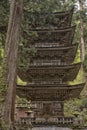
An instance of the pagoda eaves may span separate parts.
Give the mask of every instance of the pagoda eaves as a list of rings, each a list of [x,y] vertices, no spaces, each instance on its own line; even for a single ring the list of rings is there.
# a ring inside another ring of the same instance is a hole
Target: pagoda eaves
[[[78,94],[78,97],[83,88],[85,83],[81,83],[83,84],[74,85],[58,86],[56,84],[56,87],[52,86],[54,87],[45,87],[47,86],[43,87],[42,86],[40,87],[31,87],[31,85],[23,86],[25,87],[21,86],[17,86],[17,93],[19,97],[23,98],[27,98],[28,100],[35,101],[59,101],[61,98],[61,101],[67,100],[71,98],[76,98]]]

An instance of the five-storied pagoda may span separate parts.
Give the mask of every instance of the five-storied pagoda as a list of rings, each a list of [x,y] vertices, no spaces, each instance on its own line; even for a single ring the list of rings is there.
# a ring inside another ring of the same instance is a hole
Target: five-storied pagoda
[[[37,37],[31,39],[31,43],[34,43],[31,45],[27,45],[30,47],[35,47],[37,51],[35,55],[32,59],[30,63],[29,68],[25,73],[19,71],[19,75],[23,81],[27,81],[29,83],[25,86],[18,86],[17,89],[17,93],[20,97],[25,98],[32,101],[33,113],[32,121],[33,125],[38,126],[48,126],[55,125],[59,126],[71,124],[73,123],[73,118],[71,117],[65,117],[64,114],[64,102],[65,100],[69,100],[71,98],[75,98],[79,96],[81,91],[84,87],[84,83],[75,85],[69,85],[68,83],[69,81],[73,81],[76,77],[78,73],[81,66],[81,63],[74,63],[74,60],[76,55],[78,44],[74,43],[73,42],[74,35],[75,31],[75,26],[71,26],[72,17],[73,11],[73,9],[72,9],[65,12],[57,12],[50,14],[53,18],[49,20],[47,16],[49,15],[45,13],[46,19],[43,29],[36,20],[36,25],[29,31],[37,33]]]

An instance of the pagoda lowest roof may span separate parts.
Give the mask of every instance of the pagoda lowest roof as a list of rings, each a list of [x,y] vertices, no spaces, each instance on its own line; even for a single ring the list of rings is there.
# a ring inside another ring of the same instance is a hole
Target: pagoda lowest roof
[[[39,87],[30,87],[30,85],[24,86],[22,86],[18,85],[17,88],[17,94],[19,97],[26,98],[29,100],[34,101],[62,101],[67,100],[71,98],[76,98],[78,96],[79,98],[80,93],[83,88],[85,84],[86,83],[81,83],[83,84],[71,85],[61,85],[60,87],[59,83],[57,87],[52,86],[54,87],[41,87],[43,86]]]

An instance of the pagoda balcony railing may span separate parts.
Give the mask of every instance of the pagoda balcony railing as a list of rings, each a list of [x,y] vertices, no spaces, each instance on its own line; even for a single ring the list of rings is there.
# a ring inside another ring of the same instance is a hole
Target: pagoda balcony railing
[[[47,125],[45,124],[54,125],[73,125],[74,123],[74,118],[72,117],[54,117],[44,118],[46,117],[41,118],[37,117],[38,118],[24,117],[20,119],[20,124],[23,125],[30,125],[28,124],[37,125]]]
[[[33,46],[37,48],[38,47],[48,47],[46,48],[51,47],[60,47],[60,44],[56,43],[49,43],[51,44],[47,43],[42,43],[44,44],[40,43],[35,43],[34,45],[30,45],[31,48]],[[62,48],[64,45],[65,44],[61,44]]]
[[[33,83],[37,85],[42,85],[40,86],[47,85],[47,83],[50,84],[51,82],[51,85],[54,84],[52,85],[57,84],[61,84],[59,85],[64,84],[65,84],[62,79],[63,78],[59,78],[54,80],[50,82],[51,81],[46,81],[36,78],[38,79],[33,79],[32,83]],[[30,84],[32,85],[34,84],[32,84]]]
[[[30,66],[33,66],[31,65],[36,66],[43,65],[41,66],[46,65],[67,65],[67,63],[63,62],[60,61],[62,60],[37,60],[35,61],[34,59],[34,62],[30,63]]]
[[[41,82],[37,81],[29,83],[29,85],[43,85],[41,86],[46,85],[50,85],[51,84],[52,85],[57,84],[58,86],[58,83],[61,87],[62,85],[66,86],[66,84],[62,82],[62,79],[59,79],[55,81],[39,81]]]
[[[43,42],[45,43],[37,42],[36,43],[30,44],[29,47],[32,48],[30,47],[42,48],[46,48],[44,47],[48,48],[52,48],[55,47],[53,48],[58,47],[62,47],[71,46],[71,45],[75,43],[73,41],[72,44],[65,42],[66,43],[62,42],[61,41],[61,45],[59,42],[55,42],[51,43],[53,42],[48,43],[47,41],[47,43]]]

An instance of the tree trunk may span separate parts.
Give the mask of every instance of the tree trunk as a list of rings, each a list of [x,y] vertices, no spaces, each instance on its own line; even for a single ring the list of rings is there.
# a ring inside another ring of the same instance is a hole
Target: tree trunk
[[[80,14],[80,32],[81,38],[80,43],[81,53],[81,57],[82,63],[84,61],[85,57],[85,48],[84,35],[84,29],[83,24],[84,26],[83,21],[83,17],[82,13],[83,9],[83,0],[79,0]]]
[[[7,66],[7,71],[6,76],[7,86],[8,88],[6,97],[4,113],[4,117],[3,117],[5,122],[8,127],[8,129],[7,130],[11,129],[10,128],[11,122],[13,121],[14,115],[15,98],[16,92],[15,93],[16,89],[16,85],[17,73],[16,74],[17,70],[17,65],[18,49],[19,37],[21,24],[23,11],[23,0],[12,0],[10,8],[10,14],[8,28],[6,41],[5,46],[5,57],[7,65],[6,68]]]

